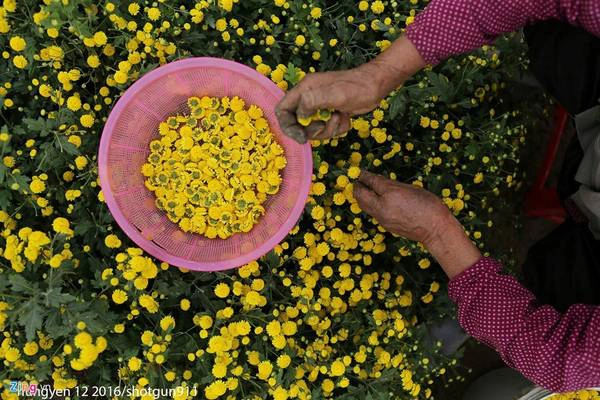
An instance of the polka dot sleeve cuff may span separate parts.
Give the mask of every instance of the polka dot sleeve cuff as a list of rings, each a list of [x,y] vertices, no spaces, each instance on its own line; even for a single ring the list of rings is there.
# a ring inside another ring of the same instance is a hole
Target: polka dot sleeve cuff
[[[580,304],[571,306],[563,315],[550,306],[539,304],[532,293],[525,288],[513,277],[500,274],[501,264],[497,261],[490,258],[483,258],[474,265],[453,279],[449,285],[449,296],[458,305],[458,320],[465,330],[476,339],[496,349],[506,363],[537,384],[555,392],[562,392],[600,386],[600,307]]]
[[[407,35],[426,62],[433,65],[450,56],[466,52],[492,42],[498,35],[516,30],[531,22],[552,19],[558,19],[581,27],[600,37],[600,1],[596,0],[431,0],[430,4],[415,19],[407,29]]]

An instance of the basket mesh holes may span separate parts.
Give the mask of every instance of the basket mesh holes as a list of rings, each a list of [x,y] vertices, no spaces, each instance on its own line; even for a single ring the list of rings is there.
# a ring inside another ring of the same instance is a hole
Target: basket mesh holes
[[[246,253],[250,251],[254,248],[254,245],[250,242],[245,242],[241,244],[240,249],[243,252],[241,253]]]
[[[160,121],[149,115],[143,110],[133,104],[122,112],[115,126],[113,133],[112,142],[113,146],[120,146],[136,148],[144,150],[148,148],[149,143],[153,138],[158,136],[157,128]]]
[[[139,191],[135,192],[131,192],[115,198],[126,218],[140,230],[142,230],[153,224],[152,217],[153,212],[148,211],[137,205],[142,203],[147,195],[145,191]]]
[[[251,252],[268,240],[278,231],[281,224],[289,218],[302,184],[306,177],[303,173],[304,164],[303,149],[282,134],[273,111],[277,99],[258,82],[241,74],[218,67],[181,69],[177,75],[167,75],[150,83],[138,93],[119,115],[112,135],[107,158],[110,188],[113,192],[119,208],[128,221],[139,230],[152,233],[152,243],[169,254],[195,262],[207,263],[230,260]],[[288,164],[282,172],[283,181],[278,193],[269,197],[265,203],[266,214],[261,217],[250,233],[237,233],[227,240],[209,239],[200,235],[183,232],[159,210],[154,205],[155,196],[144,185],[145,178],[140,173],[141,165],[147,161],[149,142],[158,137],[158,124],[169,116],[188,113],[187,97],[206,95],[220,97],[237,95],[245,100],[248,105],[255,104],[263,110],[276,139],[284,148]]]
[[[156,208],[154,198],[146,198],[143,203],[143,205],[146,211],[153,212]]]
[[[151,240],[153,244],[160,248],[164,251],[171,254],[173,253],[173,250],[169,248],[165,248],[162,244],[156,241],[154,237]]]

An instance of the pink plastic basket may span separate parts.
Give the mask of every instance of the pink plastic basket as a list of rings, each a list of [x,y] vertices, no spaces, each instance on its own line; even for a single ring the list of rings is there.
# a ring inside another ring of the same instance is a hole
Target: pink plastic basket
[[[295,225],[303,210],[310,188],[312,169],[312,155],[310,145],[300,145],[283,135],[274,113],[275,106],[284,93],[273,83],[256,71],[239,63],[215,58],[191,58],[171,63],[149,72],[132,85],[122,96],[110,114],[104,128],[100,143],[98,160],[101,186],[110,211],[121,228],[137,245],[153,256],[172,265],[200,271],[214,271],[238,267],[264,255],[283,239]],[[222,97],[238,95],[249,104],[256,104],[263,110],[277,141],[284,147],[287,165],[282,174],[283,181],[279,192],[269,197],[265,205],[266,213],[249,233],[238,233],[227,239],[209,239],[203,236],[182,231],[154,205],[155,195],[144,187],[144,178],[140,170],[149,155],[149,142],[158,137],[158,124],[168,116],[188,111],[186,102],[189,97],[205,95]]]

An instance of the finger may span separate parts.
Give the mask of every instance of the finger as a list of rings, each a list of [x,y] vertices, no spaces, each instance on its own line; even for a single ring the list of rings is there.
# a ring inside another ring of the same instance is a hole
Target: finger
[[[379,195],[381,195],[386,192],[387,187],[388,187],[391,180],[379,175],[363,170],[359,176],[358,181]]]
[[[339,125],[337,134],[340,135],[344,133],[349,131],[351,127],[351,121],[350,114],[346,113],[340,113],[340,123]]]
[[[331,118],[327,121],[324,129],[315,139],[321,140],[328,139],[335,137],[338,131],[339,126],[340,122],[340,117],[339,113],[334,112]]]
[[[308,138],[305,131],[304,130],[301,126],[297,125],[292,125],[294,126],[289,126],[284,132],[286,135],[300,144],[305,144],[308,142]]]
[[[297,97],[294,112],[301,118],[308,118],[314,114],[318,109],[312,109],[313,105],[312,104],[315,99],[320,96],[320,89],[329,84],[331,79],[330,73],[324,72],[326,73],[312,73],[307,75],[292,89],[297,92]]]
[[[306,136],[309,140],[314,140],[324,129],[326,125],[324,122],[320,121],[315,121],[313,122],[312,122],[306,127],[304,129]]]
[[[287,111],[280,111],[278,117],[279,123],[282,130],[285,135],[291,138],[301,144],[307,143],[307,137],[306,133],[303,129],[297,122],[295,114]]]
[[[298,105],[301,111],[307,111],[302,108],[308,106],[309,108],[320,105],[319,100],[323,98],[323,95],[327,95],[328,92],[326,88],[332,86],[339,78],[339,72],[335,71],[330,71],[326,72],[308,73],[294,88],[300,92],[301,97],[305,97],[304,100],[300,99]],[[304,114],[303,117],[307,117],[313,114]],[[300,105],[304,101],[303,107]]]
[[[298,101],[297,114],[299,118],[308,118],[314,114],[318,109],[318,105],[319,103],[318,98],[322,96],[321,89],[319,88],[310,88],[303,91]]]
[[[276,116],[279,118],[281,114],[286,112],[290,113],[295,114],[300,100],[301,95],[301,91],[299,87],[296,87],[286,93],[286,94],[280,101],[277,105],[275,109]]]
[[[344,82],[336,82],[335,79],[339,79],[333,74],[329,75],[324,75],[317,80],[321,84],[317,85],[313,82],[310,87],[303,90],[298,103],[297,112],[298,116],[302,118],[307,118],[314,114],[317,110],[336,109],[334,110],[346,109],[349,103]]]
[[[367,213],[372,216],[376,218],[379,213],[381,209],[380,204],[380,197],[376,193],[360,182],[355,182],[353,190],[353,194],[360,208]]]

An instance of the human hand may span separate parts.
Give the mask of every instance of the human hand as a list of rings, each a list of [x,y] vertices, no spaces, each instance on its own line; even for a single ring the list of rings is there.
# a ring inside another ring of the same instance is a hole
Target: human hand
[[[311,139],[322,139],[334,137],[349,130],[351,126],[350,117],[368,112],[374,109],[386,93],[381,93],[381,88],[377,80],[376,65],[368,63],[353,69],[341,71],[308,74],[300,83],[287,93],[277,106],[275,111],[282,129],[286,135],[301,143]],[[305,127],[298,123],[297,118],[306,118],[312,116],[319,109],[324,110],[331,109],[336,110],[327,122],[316,121]]]
[[[368,112],[374,109],[385,96],[401,85],[411,76],[426,65],[424,60],[410,40],[403,34],[388,48],[371,61],[356,68],[343,71],[309,74],[294,88],[288,92],[278,105],[275,111],[282,129],[285,134],[302,144],[311,139],[319,140],[333,137],[343,133],[350,129],[350,117]],[[315,122],[306,127],[301,126],[297,121],[297,117],[306,118],[314,114],[318,109],[335,111],[328,123]]]
[[[478,261],[481,257],[481,253],[466,235],[463,228],[439,198],[427,190],[407,184],[397,182],[382,176],[363,171],[354,186],[354,196],[362,210],[374,217],[387,231],[423,243],[451,279]]]
[[[354,186],[354,195],[361,209],[376,219],[379,224],[390,232],[426,244],[432,241],[443,229],[446,222],[451,214],[440,198],[428,191],[410,184],[401,183],[363,170]]]

